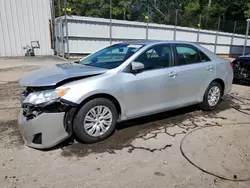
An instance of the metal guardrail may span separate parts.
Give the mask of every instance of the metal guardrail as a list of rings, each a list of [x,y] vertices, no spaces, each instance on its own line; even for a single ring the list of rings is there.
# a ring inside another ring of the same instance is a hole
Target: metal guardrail
[[[168,25],[149,23],[137,22],[118,20],[113,20],[111,25],[109,19],[74,16],[62,16],[55,19],[55,50],[58,55],[66,58],[75,57],[79,57],[83,55],[91,53],[99,49],[112,44],[125,41],[146,39],[169,40],[180,40],[198,43],[218,54],[229,55],[241,55],[243,49],[245,36],[233,33],[219,32],[220,25],[220,21],[218,22],[217,31],[205,30],[198,28],[181,27],[176,25]],[[246,53],[250,53],[250,47],[246,46]],[[250,42],[250,37],[247,37],[247,41]]]

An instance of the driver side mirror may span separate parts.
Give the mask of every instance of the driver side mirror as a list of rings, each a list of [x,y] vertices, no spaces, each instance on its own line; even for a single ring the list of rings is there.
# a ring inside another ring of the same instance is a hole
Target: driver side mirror
[[[131,63],[132,67],[132,70],[135,72],[139,72],[139,71],[144,69],[145,67],[143,63],[137,62],[133,62]]]

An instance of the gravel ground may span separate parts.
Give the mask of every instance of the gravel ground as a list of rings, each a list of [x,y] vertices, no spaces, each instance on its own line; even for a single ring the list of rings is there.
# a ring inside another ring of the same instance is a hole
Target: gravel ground
[[[231,93],[225,97],[217,109],[212,112],[204,112],[193,106],[125,122],[118,125],[117,130],[110,138],[96,144],[82,144],[73,140],[69,140],[50,150],[42,151],[29,148],[25,146],[17,126],[17,118],[19,110],[19,94],[22,90],[17,81],[25,72],[64,61],[53,58],[32,58],[28,59],[0,59],[0,160],[0,187],[21,187],[25,188],[44,187],[72,187],[140,187],[207,188],[227,187],[244,188],[250,187],[250,86],[234,85]]]

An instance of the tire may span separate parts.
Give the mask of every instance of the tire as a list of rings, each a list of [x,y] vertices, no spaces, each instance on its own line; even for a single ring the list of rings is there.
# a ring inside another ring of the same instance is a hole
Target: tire
[[[97,98],[89,101],[80,108],[75,117],[73,124],[73,131],[75,136],[81,141],[87,143],[94,143],[103,140],[108,137],[114,132],[116,124],[118,117],[117,111],[115,105],[109,100],[105,98]],[[98,108],[101,110],[99,111],[107,114],[105,117],[104,115],[99,117],[100,119],[93,121],[94,117],[98,118],[96,117],[98,116],[91,116],[93,115],[93,111],[97,113]],[[99,135],[97,134],[103,129],[103,133]],[[109,126],[103,122],[109,122]],[[111,119],[106,117],[109,117],[109,114],[111,114]],[[95,129],[95,131],[94,132],[91,130]],[[105,120],[100,118],[106,118]],[[102,128],[106,127],[106,129]],[[92,127],[90,126],[93,125]],[[99,128],[94,128],[97,127]]]
[[[211,83],[210,84],[207,89],[204,95],[203,100],[200,104],[200,108],[203,110],[208,111],[210,111],[216,108],[220,102],[221,101],[222,93],[222,88],[221,84],[215,81]],[[213,105],[209,102],[209,93],[211,89],[212,88],[218,88],[219,90],[218,99],[216,96],[216,99]]]

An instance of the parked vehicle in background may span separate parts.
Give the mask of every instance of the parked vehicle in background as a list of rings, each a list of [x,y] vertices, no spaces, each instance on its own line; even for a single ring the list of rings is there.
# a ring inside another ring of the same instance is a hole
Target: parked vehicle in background
[[[237,57],[232,63],[233,68],[234,72],[234,82],[245,82],[250,83],[250,54],[248,54],[246,55]]]
[[[229,61],[221,58],[210,51],[199,45],[186,42],[168,41],[137,41],[125,43],[116,44],[103,49],[81,60],[77,63],[69,63],[57,65],[53,67],[38,70],[28,74],[20,80],[20,85],[27,87],[23,94],[22,107],[19,118],[19,123],[22,134],[26,144],[31,147],[38,148],[47,148],[52,147],[73,134],[84,143],[93,143],[104,139],[111,135],[115,129],[117,122],[135,118],[164,111],[183,107],[194,104],[200,104],[200,107],[205,110],[213,110],[219,104],[220,98],[232,89],[233,72]]]

